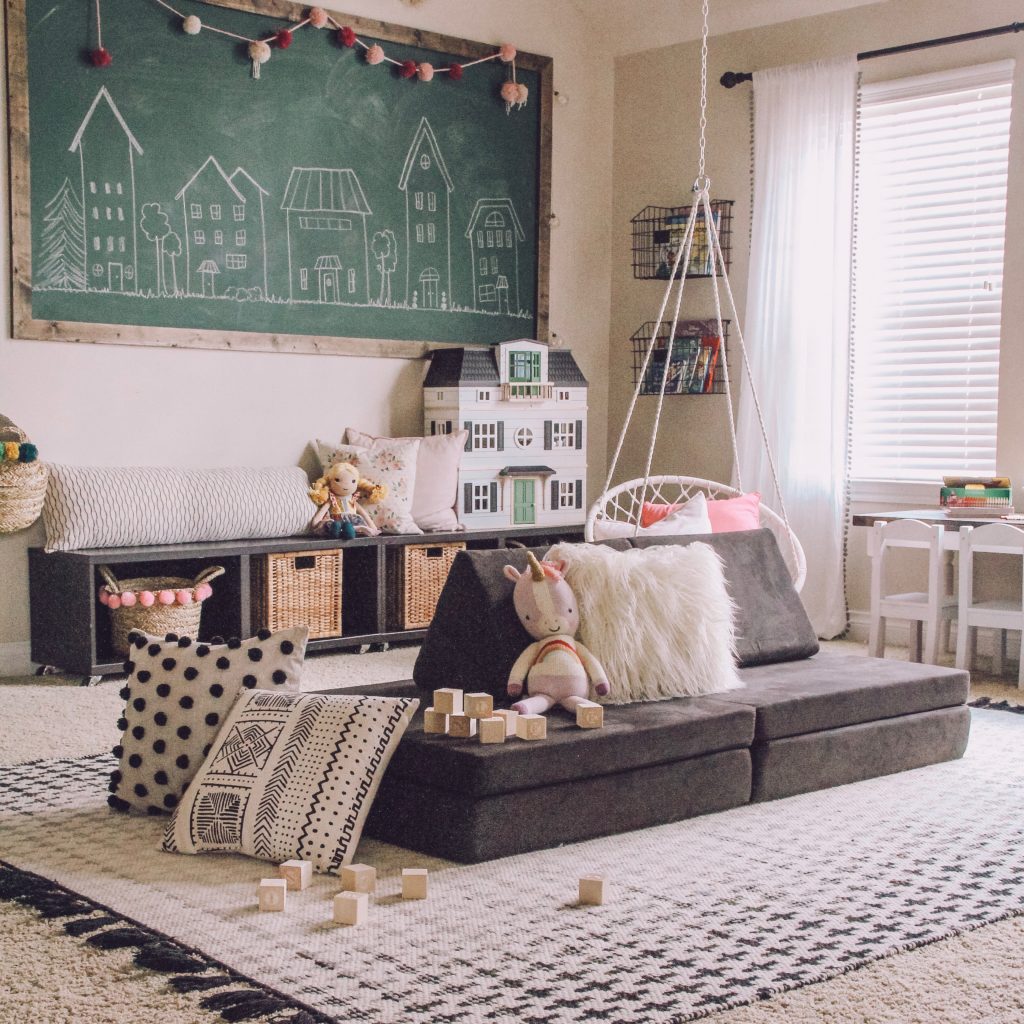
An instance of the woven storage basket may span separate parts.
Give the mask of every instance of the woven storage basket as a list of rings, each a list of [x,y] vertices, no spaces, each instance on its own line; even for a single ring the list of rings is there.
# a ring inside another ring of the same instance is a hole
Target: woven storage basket
[[[46,465],[37,461],[25,463],[4,460],[0,464],[0,533],[12,533],[31,526],[40,515],[45,497],[48,472]],[[26,442],[27,438],[23,431],[4,417],[0,417],[0,441]]]
[[[341,550],[315,550],[268,554],[252,561],[252,605],[258,626],[274,631],[295,626],[307,626],[309,639],[342,636],[342,595],[343,563]]]
[[[128,635],[134,630],[161,637],[170,632],[194,638],[199,636],[202,607],[205,602],[192,600],[187,604],[176,603],[165,605],[157,602],[146,608],[139,601],[128,607],[109,608],[111,619],[111,644],[118,654],[127,655],[129,651]],[[193,580],[177,577],[147,577],[118,580],[108,566],[99,566],[98,570],[106,583],[105,589],[111,594],[120,595],[126,592],[150,591],[155,594],[164,590],[194,592],[196,587],[224,574],[225,570],[222,566],[208,566]]]
[[[464,541],[441,544],[420,544],[404,545],[393,553],[396,564],[391,569],[397,576],[397,593],[398,604],[394,617],[400,629],[425,629],[433,618],[440,595],[457,553],[467,547]]]

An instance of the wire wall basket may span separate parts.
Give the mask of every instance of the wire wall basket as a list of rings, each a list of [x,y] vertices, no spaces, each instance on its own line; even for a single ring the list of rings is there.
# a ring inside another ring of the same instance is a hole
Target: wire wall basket
[[[690,214],[691,206],[664,207],[660,206],[647,206],[632,218],[632,244],[633,274],[636,279],[669,279]],[[696,219],[689,260],[685,269],[686,277],[711,277],[716,270],[710,248],[710,242],[703,212],[699,212]],[[732,200],[712,200],[710,204],[727,270],[731,267]],[[682,276],[684,269],[681,265],[676,274],[677,279]]]
[[[652,357],[643,376],[640,395],[659,395],[667,360],[669,364],[666,394],[679,395],[725,394],[726,381],[723,347],[727,350],[730,320],[722,320],[724,337],[719,337],[716,320],[681,320],[677,323],[674,343],[669,347],[672,323],[663,321],[657,329]],[[647,321],[631,335],[634,387],[641,379],[644,360],[656,326],[655,321]]]

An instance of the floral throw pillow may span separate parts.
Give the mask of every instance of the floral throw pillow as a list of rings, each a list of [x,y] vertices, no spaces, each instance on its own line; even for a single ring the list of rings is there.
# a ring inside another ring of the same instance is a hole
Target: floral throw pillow
[[[412,507],[420,439],[412,438],[383,443],[370,447],[342,444],[332,444],[318,440],[314,445],[323,470],[338,462],[349,462],[355,465],[361,476],[372,483],[385,485],[388,493],[383,501],[376,503],[360,502],[380,531],[389,534],[422,534],[412,515]]]

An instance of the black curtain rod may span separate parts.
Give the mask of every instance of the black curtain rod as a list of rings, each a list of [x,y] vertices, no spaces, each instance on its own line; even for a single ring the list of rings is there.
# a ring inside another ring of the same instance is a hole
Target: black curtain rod
[[[1024,23],[1015,22],[1005,25],[952,36],[933,39],[863,52],[856,55],[858,61],[866,60],[924,49],[971,41],[1000,35],[1024,31]],[[743,82],[752,81],[753,72],[737,72],[727,71],[720,77],[720,85],[730,89]]]

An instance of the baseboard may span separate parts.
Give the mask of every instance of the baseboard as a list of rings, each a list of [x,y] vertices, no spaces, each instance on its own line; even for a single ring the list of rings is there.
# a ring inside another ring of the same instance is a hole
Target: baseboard
[[[36,667],[30,658],[30,643],[27,641],[17,642],[0,643],[0,677],[18,676],[31,674]]]
[[[849,611],[850,627],[846,639],[867,643],[869,638],[870,622],[869,611]],[[910,638],[910,623],[905,620],[890,620],[886,626],[886,645],[908,647]],[[980,628],[977,635],[976,648],[978,654],[991,657],[994,652],[996,631],[994,629]],[[1007,660],[1017,660],[1020,656],[1022,633],[1013,630],[1007,632]],[[954,620],[953,627],[953,642],[955,646],[956,625]]]

